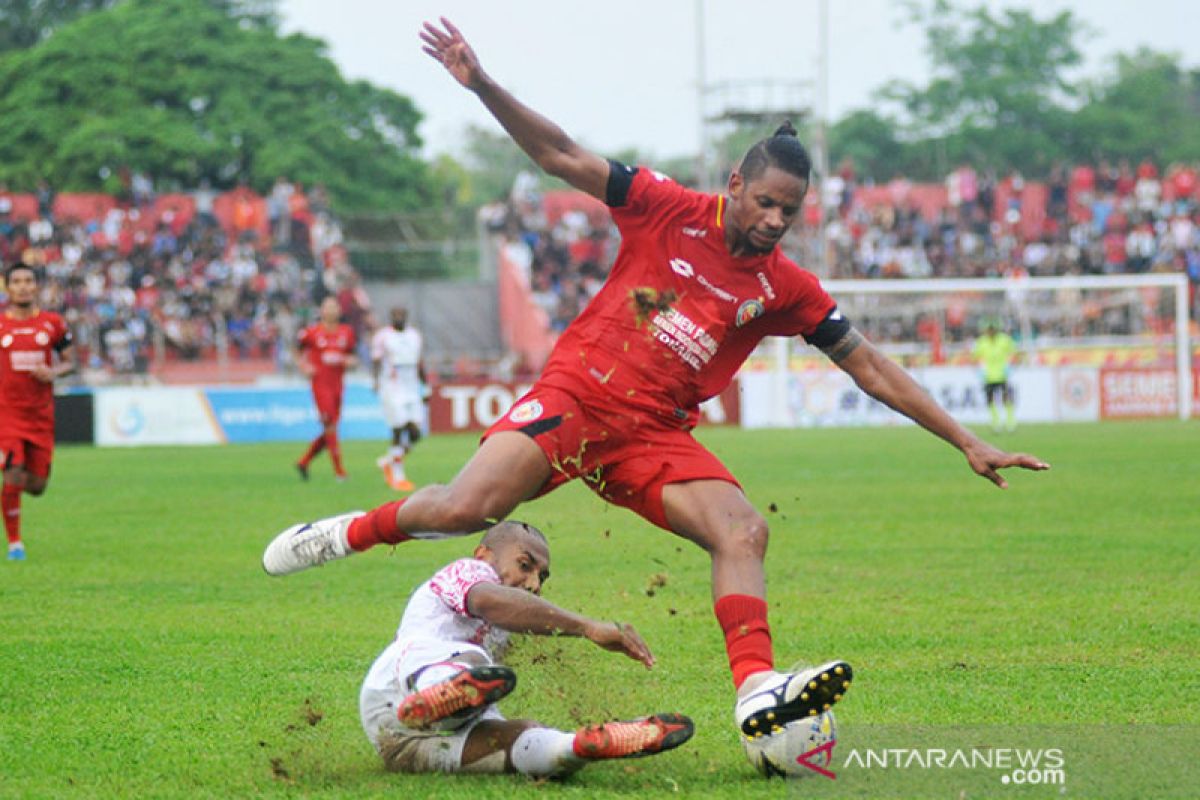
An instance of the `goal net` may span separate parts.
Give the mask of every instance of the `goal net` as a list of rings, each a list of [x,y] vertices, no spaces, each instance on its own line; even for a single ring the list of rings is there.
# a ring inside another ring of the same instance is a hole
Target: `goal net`
[[[984,423],[989,420],[979,368],[973,355],[974,342],[989,323],[1013,336],[1019,352],[1010,371],[1018,422],[1090,421],[1104,419],[1173,416],[1185,419],[1200,407],[1200,394],[1194,387],[1187,278],[1179,273],[1138,275],[1001,278],[993,279],[824,281],[842,311],[870,340],[902,365],[954,416],[964,423]],[[860,392],[846,376],[813,348],[804,347],[802,341],[769,340],[741,373],[743,424],[749,427],[896,424],[904,419]]]

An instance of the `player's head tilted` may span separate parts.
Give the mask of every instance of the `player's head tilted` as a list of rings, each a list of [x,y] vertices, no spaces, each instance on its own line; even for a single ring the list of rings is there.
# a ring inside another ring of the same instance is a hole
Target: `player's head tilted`
[[[341,308],[339,303],[335,297],[331,296],[327,296],[322,302],[319,309],[319,316],[322,323],[331,326],[338,324],[341,319]]]
[[[16,308],[27,309],[32,307],[37,300],[38,282],[38,276],[36,271],[33,267],[22,262],[17,262],[5,269],[4,278],[4,287],[10,304]]]
[[[408,312],[406,308],[397,306],[391,309],[390,315],[391,325],[395,330],[400,331],[405,330],[408,316]]]
[[[728,187],[730,203],[725,220],[734,255],[767,253],[774,249],[799,215],[811,176],[811,160],[790,122],[784,122],[771,137],[761,140],[750,148],[730,177]]]
[[[549,578],[550,554],[547,540],[540,530],[523,522],[508,520],[493,526],[486,531],[474,553],[474,557],[490,564],[496,571],[503,585],[527,590],[535,594],[540,594],[541,588]]]

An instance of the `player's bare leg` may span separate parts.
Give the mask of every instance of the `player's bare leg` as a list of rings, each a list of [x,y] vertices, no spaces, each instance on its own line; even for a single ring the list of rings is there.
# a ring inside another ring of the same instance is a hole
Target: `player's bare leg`
[[[535,494],[551,475],[551,467],[540,447],[525,434],[504,430],[488,438],[449,485],[427,485],[406,499],[386,504],[364,515],[356,512],[287,528],[268,545],[263,558],[264,570],[273,575],[288,574],[382,544],[396,544],[411,539],[452,537],[477,532],[506,517],[518,505]]]
[[[704,548],[711,556],[714,609],[725,636],[726,646],[738,698],[734,718],[745,735],[765,732],[794,719],[819,714],[837,702],[850,684],[853,669],[846,662],[834,661],[794,673],[775,672],[765,597],[764,561],[768,537],[768,525],[736,485],[718,479],[669,484],[662,491],[667,520],[675,532]]]

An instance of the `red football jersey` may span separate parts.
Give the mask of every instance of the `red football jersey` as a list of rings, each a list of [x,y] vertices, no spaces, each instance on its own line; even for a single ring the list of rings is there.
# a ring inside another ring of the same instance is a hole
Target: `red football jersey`
[[[21,436],[36,437],[53,436],[54,428],[53,384],[37,380],[30,372],[38,366],[51,366],[53,362],[52,353],[61,351],[71,344],[71,335],[62,317],[55,312],[41,311],[32,317],[21,320],[14,319],[4,312],[0,312],[0,430]]]
[[[810,335],[837,306],[813,274],[803,270],[776,250],[764,255],[733,257],[725,245],[723,223],[725,197],[694,192],[644,167],[634,175],[624,204],[610,210],[623,238],[612,272],[600,292],[560,337],[540,380],[581,398],[658,412],[689,426],[697,421],[699,403],[721,392],[764,336]]]
[[[339,324],[332,332],[319,322],[306,327],[299,333],[298,344],[315,371],[311,380],[314,386],[341,386],[347,358],[354,351],[355,337],[353,330],[349,325]]]

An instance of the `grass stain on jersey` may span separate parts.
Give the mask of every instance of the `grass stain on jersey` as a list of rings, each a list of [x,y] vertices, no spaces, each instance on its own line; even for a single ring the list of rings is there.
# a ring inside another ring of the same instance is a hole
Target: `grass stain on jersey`
[[[650,320],[655,313],[667,313],[678,296],[673,290],[666,290],[660,291],[651,287],[637,287],[630,291],[629,296],[636,320],[637,327],[641,328]]]

